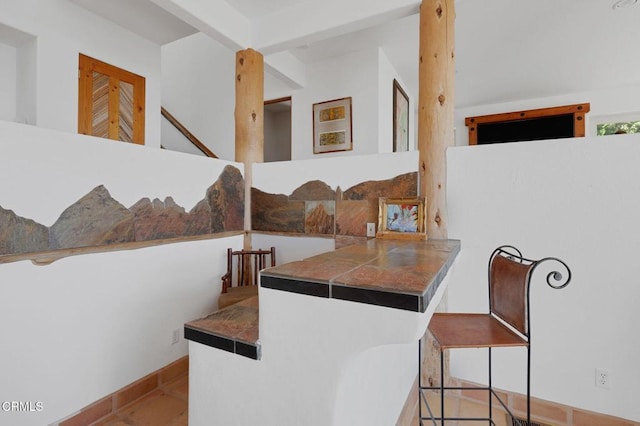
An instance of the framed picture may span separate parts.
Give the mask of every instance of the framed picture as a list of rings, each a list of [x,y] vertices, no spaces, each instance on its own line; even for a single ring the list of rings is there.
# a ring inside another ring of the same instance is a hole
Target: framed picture
[[[400,239],[410,239],[423,240],[427,239],[425,227],[425,204],[424,200],[416,198],[391,198],[381,197],[379,200],[379,213],[377,238]]]
[[[314,154],[341,151],[353,150],[352,139],[352,128],[351,97],[345,97],[340,99],[313,104],[313,142]]]
[[[393,79],[393,151],[396,152],[409,151],[409,99],[406,93],[399,84],[397,80]]]

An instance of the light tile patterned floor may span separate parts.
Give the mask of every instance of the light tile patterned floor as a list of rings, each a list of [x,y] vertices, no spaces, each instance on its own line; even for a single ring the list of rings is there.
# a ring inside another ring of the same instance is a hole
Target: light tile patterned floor
[[[96,426],[188,426],[188,374],[183,374],[166,384],[121,409],[117,413],[94,424]]]

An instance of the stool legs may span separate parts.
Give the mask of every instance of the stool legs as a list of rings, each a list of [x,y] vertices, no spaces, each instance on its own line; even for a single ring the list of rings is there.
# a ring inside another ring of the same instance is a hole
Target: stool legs
[[[440,390],[441,396],[440,394],[441,400],[440,398],[441,406],[441,425],[444,426],[445,422],[445,396],[444,392],[445,388],[444,383],[445,378],[444,375],[444,351],[441,346],[440,349]]]
[[[493,424],[492,413],[492,400],[493,396],[492,377],[492,350],[490,346],[488,349],[488,371],[489,405],[489,416],[490,424]]]

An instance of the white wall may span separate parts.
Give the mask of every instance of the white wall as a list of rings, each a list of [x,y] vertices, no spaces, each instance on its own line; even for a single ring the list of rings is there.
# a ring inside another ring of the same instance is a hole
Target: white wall
[[[34,125],[37,123],[37,75],[38,71],[37,66],[37,39],[33,38],[19,47],[16,52],[17,73],[16,86],[16,122]]]
[[[193,144],[170,122],[166,118],[162,117],[161,123],[162,141],[161,146],[165,149],[195,155],[204,156],[204,154]]]
[[[160,147],[160,47],[114,24],[107,21],[68,1],[24,0],[10,2],[12,7],[4,7],[0,19],[0,24],[5,24],[23,32],[37,36],[37,75],[36,79],[37,101],[37,126],[77,133],[78,73],[78,54],[82,53],[145,77],[146,86],[145,138],[147,146]]]
[[[293,90],[269,74],[265,74],[265,100],[292,96],[291,131],[291,159],[296,160],[327,157],[344,157],[392,151],[392,81],[398,76],[382,49],[369,49],[308,64],[306,84],[302,89]],[[162,102],[165,107],[220,158],[231,159],[235,157],[234,115],[235,97],[235,53],[200,32],[162,47]],[[312,104],[344,97],[352,97],[352,124],[353,150],[319,155],[313,155]],[[412,140],[415,136],[415,121],[410,119],[410,133]]]
[[[409,150],[416,150],[415,140],[416,122],[411,111],[417,111],[415,100],[418,98],[408,91],[408,87],[400,77],[395,69],[388,59],[383,49],[379,49],[379,63],[378,67],[379,71],[379,86],[378,90],[379,94],[378,120],[379,134],[379,152],[393,152],[393,80],[396,79],[407,94],[409,98]]]
[[[486,264],[493,247],[506,243],[516,245],[530,258],[556,256],[566,261],[573,273],[573,280],[566,289],[552,290],[537,276],[532,285],[532,393],[536,397],[576,407],[640,421],[640,407],[637,403],[637,387],[640,382],[640,342],[637,338],[637,307],[640,302],[640,289],[637,284],[640,268],[636,257],[640,250],[640,229],[637,219],[640,215],[640,176],[636,162],[640,155],[640,135],[617,135],[605,137],[512,143],[473,147],[455,147],[448,151],[448,179],[449,237],[462,240],[462,250],[452,270],[448,301],[450,311],[487,311]],[[514,348],[496,353],[495,386],[520,392],[524,392],[525,353]],[[454,353],[451,363],[452,375],[480,382],[487,380],[480,372],[487,368],[480,351],[468,350]],[[595,368],[607,370],[611,378],[611,389],[595,388]]]
[[[234,119],[235,97],[235,53],[209,37],[201,33],[196,34],[162,46],[162,105],[203,143],[221,159],[231,160],[235,159],[235,132]],[[163,133],[163,144],[165,138]]]
[[[293,93],[292,100],[292,158],[297,160],[324,157],[343,157],[378,153],[379,128],[372,119],[378,116],[378,49],[372,49],[357,52],[308,65],[307,73],[307,84],[303,89]],[[313,155],[313,134],[312,107],[314,103],[332,100],[352,96],[352,128],[353,150],[319,155]]]
[[[2,43],[0,38],[0,120],[12,121],[15,119],[16,109],[16,48]]]
[[[214,309],[220,289],[220,277],[226,270],[226,247],[241,247],[243,236],[172,244],[141,249],[75,256],[59,260],[48,266],[35,266],[28,261],[0,264],[0,328],[3,340],[0,362],[4,367],[0,391],[0,401],[42,401],[43,412],[0,413],[0,424],[39,425],[52,423],[185,355],[188,347],[183,339],[176,345],[170,344],[173,329],[181,330],[185,322],[204,316]],[[188,210],[204,197],[206,190],[218,177],[224,166],[233,164],[241,170],[243,165],[61,132],[0,121],[0,182],[0,206],[50,227],[64,209],[98,185],[104,184],[114,198],[128,207],[143,197],[164,199],[168,195]]]
[[[331,238],[303,237],[293,237],[280,235],[253,233],[251,234],[252,246],[255,249],[267,249],[271,247],[276,247],[276,264],[279,265],[304,259],[322,253],[335,250],[335,240]]]

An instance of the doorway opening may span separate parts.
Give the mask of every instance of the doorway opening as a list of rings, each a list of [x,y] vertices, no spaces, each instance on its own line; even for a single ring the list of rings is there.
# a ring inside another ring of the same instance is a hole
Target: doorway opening
[[[265,101],[264,106],[264,162],[287,161],[291,161],[291,97],[288,97]]]

